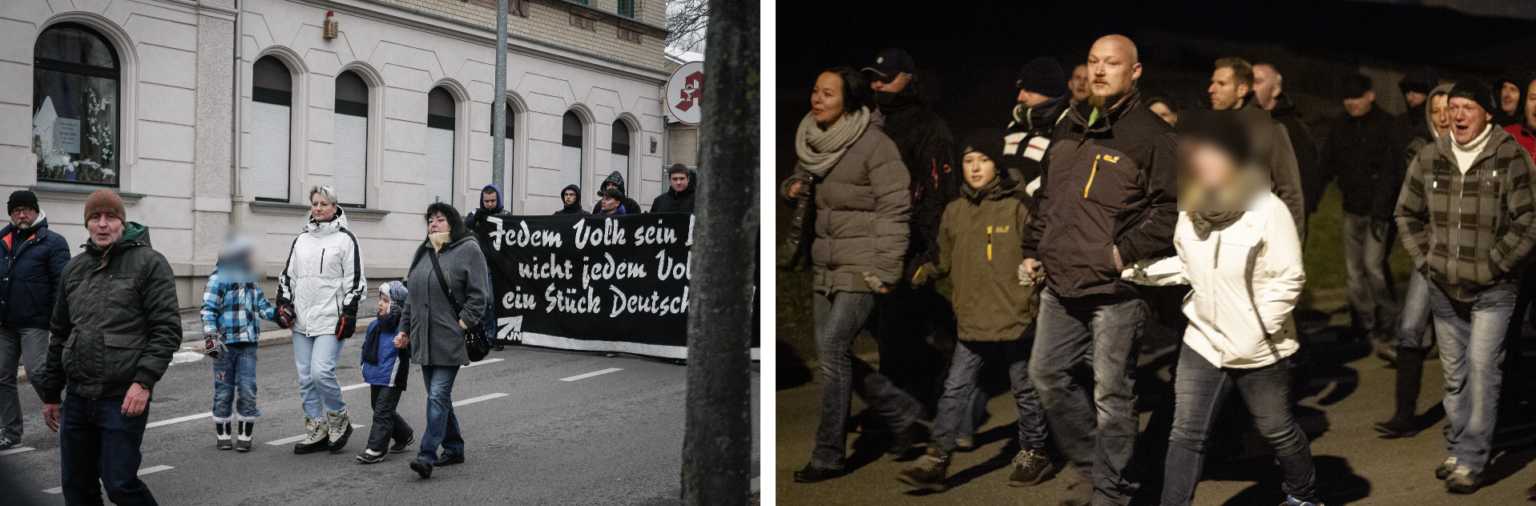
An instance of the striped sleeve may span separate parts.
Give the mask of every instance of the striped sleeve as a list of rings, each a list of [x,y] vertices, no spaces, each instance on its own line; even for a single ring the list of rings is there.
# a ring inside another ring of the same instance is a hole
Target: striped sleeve
[[[1506,231],[1498,240],[1489,254],[1490,259],[1500,272],[1508,272],[1526,259],[1536,242],[1532,226],[1536,219],[1536,211],[1533,207],[1533,196],[1530,180],[1536,169],[1536,165],[1523,149],[1512,143],[1501,148],[1496,155],[1500,166],[1507,167],[1508,188],[1506,193],[1505,204],[1509,219]]]
[[[1434,150],[1427,147],[1410,164],[1404,180],[1394,215],[1401,233],[1403,245],[1409,254],[1416,270],[1426,272],[1429,240],[1427,200],[1424,181],[1428,166],[1432,162],[1426,154]]]
[[[218,323],[223,307],[223,284],[218,277],[218,272],[214,272],[209,278],[206,286],[200,313],[203,324],[205,334],[217,332],[219,327]]]

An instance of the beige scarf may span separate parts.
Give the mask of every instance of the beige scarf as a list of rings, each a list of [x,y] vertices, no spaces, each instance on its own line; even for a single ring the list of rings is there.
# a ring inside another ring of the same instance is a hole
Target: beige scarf
[[[428,235],[428,238],[433,247],[435,252],[440,252],[442,245],[449,241],[450,235],[447,231],[442,233],[433,233]]]
[[[825,177],[840,160],[850,146],[861,137],[870,122],[870,114],[867,107],[861,107],[859,111],[847,113],[829,129],[823,130],[818,127],[812,115],[808,113],[801,122],[796,132],[795,147],[799,162],[798,166],[818,178]]]

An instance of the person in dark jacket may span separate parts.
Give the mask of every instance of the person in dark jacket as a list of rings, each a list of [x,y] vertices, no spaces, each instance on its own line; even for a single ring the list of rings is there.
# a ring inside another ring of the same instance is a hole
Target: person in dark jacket
[[[654,199],[650,212],[668,212],[693,213],[694,209],[695,192],[697,173],[681,164],[675,164],[668,169],[669,189]]]
[[[69,247],[63,237],[49,229],[46,215],[40,208],[36,197],[31,191],[19,190],[9,196],[7,208],[11,223],[0,230],[0,451],[19,445],[23,435],[23,424],[17,380],[17,367],[20,362],[29,374],[35,374],[42,369],[47,354],[49,321],[62,273],[71,256]]]
[[[1144,100],[1150,110],[1156,114],[1171,126],[1176,127],[1178,121],[1179,109],[1175,102],[1166,96],[1153,93],[1145,97]]]
[[[483,218],[492,216],[499,217],[511,216],[511,213],[503,208],[500,190],[493,184],[488,184],[482,189],[481,198],[481,207],[475,211],[471,212],[464,220],[467,229],[478,237],[488,237],[490,232],[498,228]],[[481,321],[484,329],[495,329],[494,307],[488,305]],[[491,336],[494,351],[503,351],[505,345],[500,339],[496,339],[494,331]],[[488,247],[490,243],[486,241],[481,241],[483,252],[486,257],[490,258],[494,251]],[[493,280],[490,276],[488,267],[488,285],[492,293],[495,293]]]
[[[1510,67],[1500,76],[1494,89],[1496,102],[1493,123],[1503,128],[1510,126],[1519,125],[1525,121],[1526,103],[1526,87],[1529,83],[1529,70],[1519,67]]]
[[[580,188],[576,185],[572,184],[566,186],[562,191],[562,200],[563,208],[553,213],[554,215],[571,214],[577,214],[582,215],[589,214],[582,206],[580,200]]]
[[[1387,260],[1395,233],[1391,213],[1401,187],[1404,147],[1397,147],[1399,122],[1395,117],[1375,106],[1371,78],[1357,74],[1347,78],[1344,103],[1347,114],[1330,132],[1322,161],[1325,171],[1336,174],[1343,199],[1344,252],[1354,327],[1369,337],[1381,354],[1394,339],[1398,307]]]
[[[595,204],[590,214],[601,214],[602,208],[601,199],[604,191],[611,189],[617,189],[621,195],[628,195],[623,176],[619,171],[613,171],[602,183],[598,192],[599,202]],[[638,203],[631,198],[625,196],[620,198],[620,204],[625,208],[627,213],[632,214],[642,213],[643,210]]]
[[[458,213],[452,206],[440,202],[429,205],[426,215],[428,227],[427,239],[417,251],[409,269],[407,286],[417,287],[402,311],[399,333],[393,342],[397,348],[411,348],[411,362],[421,366],[423,381],[428,391],[427,423],[417,457],[409,466],[423,478],[430,478],[434,467],[464,463],[465,446],[452,405],[452,390],[459,368],[470,364],[463,332],[483,314],[489,302],[485,259],[475,237],[463,225]],[[445,281],[452,296],[462,309],[457,313],[441,285]],[[430,258],[437,254],[441,272],[440,276]]]
[[[364,380],[370,387],[370,405],[374,412],[373,423],[365,451],[356,457],[357,462],[368,464],[383,462],[386,453],[401,453],[415,440],[413,430],[395,408],[407,387],[409,367],[405,361],[409,348],[396,348],[393,338],[399,333],[399,325],[404,307],[408,302],[409,292],[402,282],[392,281],[379,286],[378,318],[368,326],[362,348],[361,368]],[[387,446],[391,439],[396,444]]]
[[[512,214],[504,208],[499,188],[492,184],[488,184],[482,189],[480,201],[481,206],[464,218],[465,225],[469,230],[473,231],[480,225],[483,218],[490,216],[504,217]]]
[[[1522,87],[1522,95],[1521,99],[1524,103],[1524,116],[1518,124],[1506,126],[1505,131],[1515,137],[1518,143],[1536,159],[1536,72],[1532,72],[1525,79],[1526,83]]]
[[[51,334],[46,365],[32,379],[43,399],[45,424],[60,434],[62,489],[66,504],[101,504],[100,491],[104,487],[110,500],[117,504],[157,504],[146,485],[136,476],[142,460],[141,446],[156,383],[162,378],[183,337],[174,274],[166,258],[152,248],[147,227],[127,220],[122,200],[113,190],[101,189],[87,197],[83,213],[89,237],[84,254],[72,258],[64,270],[51,319]]]
[[[1273,119],[1274,127],[1270,129],[1272,139],[1268,143],[1270,156],[1266,165],[1271,177],[1274,192],[1286,205],[1291,214],[1299,236],[1305,236],[1305,214],[1301,180],[1288,133],[1283,125]],[[1252,65],[1240,58],[1228,57],[1216,60],[1211,85],[1207,88],[1212,100],[1212,108],[1216,110],[1237,110],[1244,109],[1259,111],[1261,105],[1253,91],[1254,74]]]
[[[1026,64],[1021,70],[1015,82],[1018,95],[1016,104],[1012,111],[1012,119],[1006,129],[1002,158],[995,161],[1002,169],[1017,169],[1022,175],[1022,182],[1026,200],[1038,189],[1044,155],[1050,144],[1051,136],[1057,123],[1064,115],[1070,100],[1063,70],[1057,61],[1050,57],[1037,57]]]
[[[1173,255],[1172,234],[1178,216],[1175,135],[1171,127],[1142,104],[1135,84],[1142,72],[1134,43],[1124,36],[1110,35],[1096,40],[1086,60],[1092,82],[1089,100],[1076,104],[1057,128],[1047,156],[1042,185],[1035,195],[1040,212],[1022,237],[1021,282],[1047,284],[1041,293],[1035,344],[1029,370],[1049,418],[1058,448],[1076,471],[1067,488],[1063,504],[1127,504],[1134,488],[1123,474],[1138,430],[1132,372],[1137,359],[1137,344],[1150,309],[1131,284],[1119,278],[1124,266],[1142,259]],[[1097,379],[1091,387],[1080,383],[1078,370],[1089,361]]]
[[[1411,139],[1416,138],[1432,142],[1435,137],[1423,119],[1427,117],[1426,110],[1430,105],[1428,101],[1430,92],[1439,84],[1438,74],[1430,67],[1425,66],[1416,68],[1410,71],[1399,81],[1398,85],[1408,107],[1407,112],[1400,117],[1402,124],[1400,134],[1406,135]]]
[[[1264,109],[1269,110],[1272,118],[1284,125],[1290,140],[1300,179],[1305,216],[1310,217],[1315,211],[1328,182],[1333,179],[1332,173],[1326,172],[1319,162],[1319,150],[1310,129],[1306,124],[1295,104],[1283,90],[1283,76],[1271,63],[1254,64],[1254,94]],[[1306,237],[1304,233],[1302,239],[1304,243]]]
[[[614,188],[604,189],[600,194],[601,198],[598,204],[598,212],[594,213],[600,215],[617,215],[630,214],[634,208],[627,208],[622,202],[628,200],[621,190]]]

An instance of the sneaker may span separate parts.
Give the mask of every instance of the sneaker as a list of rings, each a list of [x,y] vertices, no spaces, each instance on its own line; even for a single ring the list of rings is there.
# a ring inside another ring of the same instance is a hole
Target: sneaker
[[[1470,467],[1462,465],[1458,465],[1455,469],[1448,477],[1445,482],[1447,490],[1453,493],[1460,494],[1471,494],[1476,492],[1480,486],[1480,478],[1477,472],[1472,471]]]
[[[921,456],[910,466],[898,472],[897,480],[917,488],[941,493],[946,487],[947,469],[950,462],[951,454],[930,446],[925,454]]]
[[[347,412],[344,410],[340,412],[326,412],[326,423],[328,427],[328,432],[327,437],[328,441],[327,448],[330,452],[335,453],[340,452],[345,446],[354,430],[350,423]]]
[[[410,445],[415,442],[414,435],[410,435],[403,441],[399,441],[388,449],[389,453],[400,453],[405,451],[408,447]]]
[[[461,464],[465,462],[465,458],[463,454],[458,454],[450,455],[444,454],[435,464],[436,467],[443,467],[457,464]]]
[[[328,448],[327,439],[327,424],[325,420],[319,420],[306,416],[305,421],[307,432],[306,438],[297,444],[294,449],[294,453],[299,455],[314,453]]]
[[[1437,479],[1443,480],[1447,479],[1457,466],[1457,457],[1452,456],[1447,458],[1435,471],[1435,475]]]
[[[1279,506],[1324,506],[1323,504],[1309,501],[1304,501],[1297,499],[1293,496],[1288,496],[1286,502],[1281,503]]]
[[[1025,487],[1037,485],[1046,479],[1054,469],[1054,465],[1041,450],[1021,450],[1012,461],[1013,469],[1008,482],[1009,487]]]
[[[360,464],[372,464],[381,462],[385,460],[385,453],[374,453],[371,449],[365,451],[357,456],[356,459]]]
[[[218,450],[230,450],[234,448],[233,441],[233,436],[231,426],[231,422],[215,422],[216,432],[216,442]]]
[[[18,446],[21,442],[18,440],[13,440],[8,437],[0,436],[0,450],[4,450],[12,448]]]
[[[254,422],[250,421],[240,421],[238,424],[238,430],[236,435],[235,446],[236,451],[243,452],[249,452],[252,448],[252,435]]]
[[[906,454],[915,446],[919,444],[930,440],[928,428],[920,422],[914,421],[904,429],[896,433],[886,453],[899,456]]]
[[[964,452],[968,452],[974,449],[974,443],[972,439],[964,438],[956,438],[955,443],[956,451]]]
[[[794,478],[797,483],[815,483],[835,478],[842,475],[844,471],[840,469],[835,469],[823,468],[810,463],[800,470],[794,473]]]
[[[418,473],[421,478],[426,479],[430,478],[433,470],[433,465],[422,459],[418,458],[413,461],[410,465],[410,469]]]
[[[1378,433],[1378,437],[1386,439],[1406,438],[1416,435],[1420,430],[1417,425],[1411,418],[1405,419],[1395,416],[1387,421],[1375,423],[1373,427]]]

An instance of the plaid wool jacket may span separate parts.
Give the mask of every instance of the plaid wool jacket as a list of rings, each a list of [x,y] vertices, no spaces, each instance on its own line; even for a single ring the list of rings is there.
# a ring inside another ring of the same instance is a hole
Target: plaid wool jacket
[[[1422,149],[1410,164],[1399,199],[1395,214],[1404,245],[1416,268],[1454,300],[1471,303],[1479,294],[1496,287],[1514,289],[1536,241],[1536,211],[1533,207],[1531,178],[1536,169],[1531,157],[1507,132],[1493,127],[1484,150],[1478,153],[1465,173],[1458,169],[1452,144],[1453,135],[1444,135]]]
[[[260,322],[257,318],[275,320],[275,307],[267,301],[260,286],[255,281],[235,279],[243,276],[230,275],[221,265],[211,274],[205,289],[201,313],[205,333],[219,333],[226,344],[241,343],[256,343],[260,335]]]

